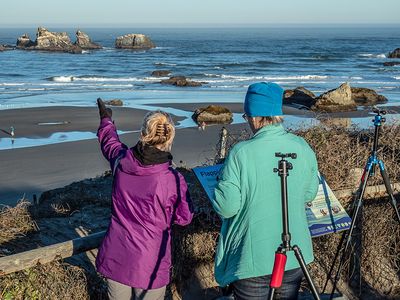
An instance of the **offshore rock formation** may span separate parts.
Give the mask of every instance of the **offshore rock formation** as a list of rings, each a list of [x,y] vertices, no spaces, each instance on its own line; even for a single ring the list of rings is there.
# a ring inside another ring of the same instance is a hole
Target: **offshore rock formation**
[[[36,38],[35,42],[32,41],[26,33],[17,40],[17,48],[21,49],[30,50],[56,51],[62,52],[75,53],[82,53],[82,48],[76,45],[72,44],[71,40],[66,32],[51,32],[44,28],[40,27],[37,31]]]
[[[83,49],[88,50],[101,49],[102,47],[102,46],[96,43],[92,42],[89,36],[85,33],[79,30],[76,33],[76,40],[75,45],[78,46]]]
[[[384,62],[383,65],[386,66],[391,66],[400,65],[400,61],[392,61],[390,62]]]
[[[398,48],[393,51],[389,53],[388,58],[400,58],[400,48]]]
[[[356,110],[357,106],[355,102],[352,98],[352,92],[349,83],[344,83],[336,89],[333,89],[326,92],[317,97],[315,103],[312,107],[313,110],[320,111],[328,112],[349,111]]]
[[[153,48],[155,48],[155,44],[150,40],[150,38],[145,35],[141,34],[126,34],[128,35],[118,36],[115,42],[115,47],[119,49],[123,49],[142,50],[147,50]]]
[[[233,120],[233,115],[231,111],[227,108],[221,106],[213,105],[209,105],[209,106],[201,108],[196,109],[193,115],[192,114],[192,119],[199,125],[204,122],[207,124],[230,124]]]
[[[156,70],[151,73],[152,78],[153,77],[166,77],[170,75],[171,73],[171,71],[167,70]]]
[[[163,80],[159,83],[164,84],[168,84],[183,87],[195,87],[202,86],[202,83],[188,80],[185,76],[174,76],[167,79]]]

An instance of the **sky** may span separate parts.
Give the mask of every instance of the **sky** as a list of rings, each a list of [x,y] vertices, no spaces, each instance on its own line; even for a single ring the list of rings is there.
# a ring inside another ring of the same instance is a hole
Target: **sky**
[[[0,26],[5,27],[40,26],[59,25],[84,26],[91,25],[97,27],[138,25],[151,26],[164,25],[168,26],[189,24],[201,26],[247,25],[278,24],[400,24],[400,0],[266,0],[125,0],[0,0]]]

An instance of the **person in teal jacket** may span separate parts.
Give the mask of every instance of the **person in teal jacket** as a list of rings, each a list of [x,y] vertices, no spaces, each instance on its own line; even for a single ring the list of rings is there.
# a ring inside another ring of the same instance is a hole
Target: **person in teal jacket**
[[[293,166],[287,179],[288,188],[289,222],[293,245],[297,244],[302,250],[306,263],[310,263],[314,260],[311,238],[306,219],[305,203],[314,199],[317,193],[319,182],[316,155],[303,138],[287,132],[282,125],[282,103],[283,89],[275,83],[262,82],[249,85],[244,104],[245,118],[255,136],[237,144],[231,149],[222,169],[212,202],[213,207],[223,220],[219,240],[215,262],[215,279],[223,288],[229,284],[236,299],[266,299],[269,291],[268,287],[274,263],[274,254],[281,241],[282,226],[280,177],[272,171],[278,164],[279,158],[275,157],[276,152],[297,154],[297,160],[290,160]],[[300,284],[303,274],[292,250],[288,254],[283,285],[276,293],[279,299],[297,299]]]

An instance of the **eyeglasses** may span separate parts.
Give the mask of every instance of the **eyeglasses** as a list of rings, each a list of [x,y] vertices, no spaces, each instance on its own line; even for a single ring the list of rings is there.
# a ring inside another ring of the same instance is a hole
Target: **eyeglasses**
[[[246,121],[248,121],[248,117],[245,112],[242,116],[242,118]]]

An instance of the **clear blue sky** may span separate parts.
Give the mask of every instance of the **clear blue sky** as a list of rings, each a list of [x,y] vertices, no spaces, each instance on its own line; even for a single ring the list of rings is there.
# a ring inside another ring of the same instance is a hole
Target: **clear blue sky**
[[[205,26],[212,24],[228,25],[233,24],[282,24],[295,23],[313,24],[352,23],[375,24],[400,23],[400,0],[271,0],[139,0],[22,0],[1,0],[0,9],[0,26],[7,26],[19,27],[23,25],[33,26],[66,25],[92,25],[96,26],[113,25],[148,25],[197,24]]]

